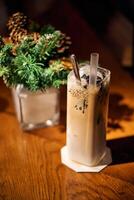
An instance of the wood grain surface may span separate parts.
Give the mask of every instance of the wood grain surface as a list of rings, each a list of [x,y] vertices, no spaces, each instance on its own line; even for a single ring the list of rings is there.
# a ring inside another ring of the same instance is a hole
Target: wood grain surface
[[[88,58],[91,51],[98,51],[101,55],[101,62],[103,66],[107,66],[112,72],[111,90],[109,116],[109,124],[107,136],[107,143],[112,150],[113,163],[109,166],[99,173],[77,173],[61,164],[60,153],[60,149],[65,143],[66,131],[65,133],[66,104],[66,98],[65,89],[61,89],[61,123],[59,126],[37,130],[30,132],[22,132],[17,121],[14,109],[10,90],[5,87],[2,81],[0,81],[0,200],[134,200],[134,111],[134,80],[127,74],[122,69],[112,53],[110,51],[96,36],[75,10],[66,3],[65,10],[63,8],[63,16],[70,13],[66,21],[67,26],[62,28],[71,33],[73,44],[73,49],[81,59]],[[73,18],[73,23],[72,25],[71,18]]]

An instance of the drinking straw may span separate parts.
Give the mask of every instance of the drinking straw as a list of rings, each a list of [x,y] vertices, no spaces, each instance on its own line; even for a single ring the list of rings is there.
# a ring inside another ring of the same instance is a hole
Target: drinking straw
[[[81,82],[80,73],[79,74],[79,69],[76,57],[73,53],[70,57],[73,65],[73,69],[76,79]]]
[[[97,74],[97,70],[99,58],[99,54],[97,53],[91,53],[90,60],[90,74],[89,81],[89,85],[95,87],[96,86]]]
[[[88,155],[90,152],[90,156],[94,156],[95,147],[94,143],[96,138],[95,139],[94,131],[95,127],[94,126],[94,122],[91,121],[94,119],[95,113],[95,95],[89,95],[88,98],[88,103],[87,120],[86,132],[85,141],[85,153]],[[90,60],[90,71],[89,82],[89,86],[92,86],[90,87],[94,88],[96,87],[97,73],[97,69],[99,57],[99,54],[97,53],[91,53]],[[90,151],[89,148],[89,147],[91,147]],[[93,90],[88,90],[91,91]]]

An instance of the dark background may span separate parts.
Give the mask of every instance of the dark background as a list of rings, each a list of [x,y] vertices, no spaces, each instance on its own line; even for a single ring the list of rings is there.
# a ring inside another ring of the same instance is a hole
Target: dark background
[[[120,61],[122,63],[124,52],[127,54],[127,56],[131,58],[131,61],[128,61],[129,65],[133,66],[133,57],[128,55],[130,53],[127,49],[131,48],[131,55],[132,53],[132,42],[133,35],[132,31],[134,22],[134,0],[86,0],[80,1],[82,0],[69,0],[69,2],[73,8],[77,10],[82,17],[99,37],[111,48],[117,57]],[[72,31],[69,27],[67,23],[67,17],[70,13],[67,12],[66,4],[67,0],[18,0],[0,0],[0,33],[5,34],[7,33],[6,25],[8,18],[11,14],[15,12],[20,11],[24,12],[26,15],[35,20],[41,24],[51,24],[57,28],[62,30],[72,35],[71,30]],[[127,20],[126,21],[122,23],[123,20]],[[73,15],[72,20],[73,22]]]
[[[94,29],[100,32],[104,32],[106,29],[109,22],[114,15],[116,11],[120,11],[124,15],[132,22],[134,21],[134,0],[117,0],[119,1],[111,0],[82,0],[84,1],[78,0],[70,0],[70,2],[74,7],[78,9],[81,14],[88,22]],[[3,14],[3,16],[1,16],[1,22],[3,17],[3,19],[4,23],[7,19],[7,17],[18,10],[23,12],[31,17],[42,21],[42,20],[46,21],[49,19],[58,12],[62,11],[62,7],[64,6],[65,0],[13,0],[1,0],[0,3],[1,14]],[[40,18],[44,16],[46,18]],[[1,28],[4,28],[4,24],[3,27]]]

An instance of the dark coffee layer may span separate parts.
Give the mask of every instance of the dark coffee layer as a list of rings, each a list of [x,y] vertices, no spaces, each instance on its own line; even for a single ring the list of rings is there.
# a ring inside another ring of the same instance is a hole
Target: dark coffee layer
[[[89,80],[90,76],[85,74],[84,74],[80,77],[83,79],[85,79],[87,84],[86,85],[90,84],[89,83]],[[102,79],[100,76],[97,76],[97,85],[99,85],[101,83]]]

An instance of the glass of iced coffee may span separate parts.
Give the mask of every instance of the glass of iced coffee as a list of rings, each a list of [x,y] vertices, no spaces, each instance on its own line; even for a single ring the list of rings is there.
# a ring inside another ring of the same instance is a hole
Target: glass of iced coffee
[[[108,103],[110,75],[110,71],[101,67],[97,67],[97,71],[96,84],[95,86],[89,84],[91,70],[90,69],[90,64],[85,63],[80,65],[80,71],[79,69],[80,78],[80,82],[76,77],[74,71],[71,71],[68,77],[67,92],[67,146],[69,158],[74,161],[86,165],[91,166],[95,166],[102,160],[105,155],[106,151],[106,129],[107,125]]]

